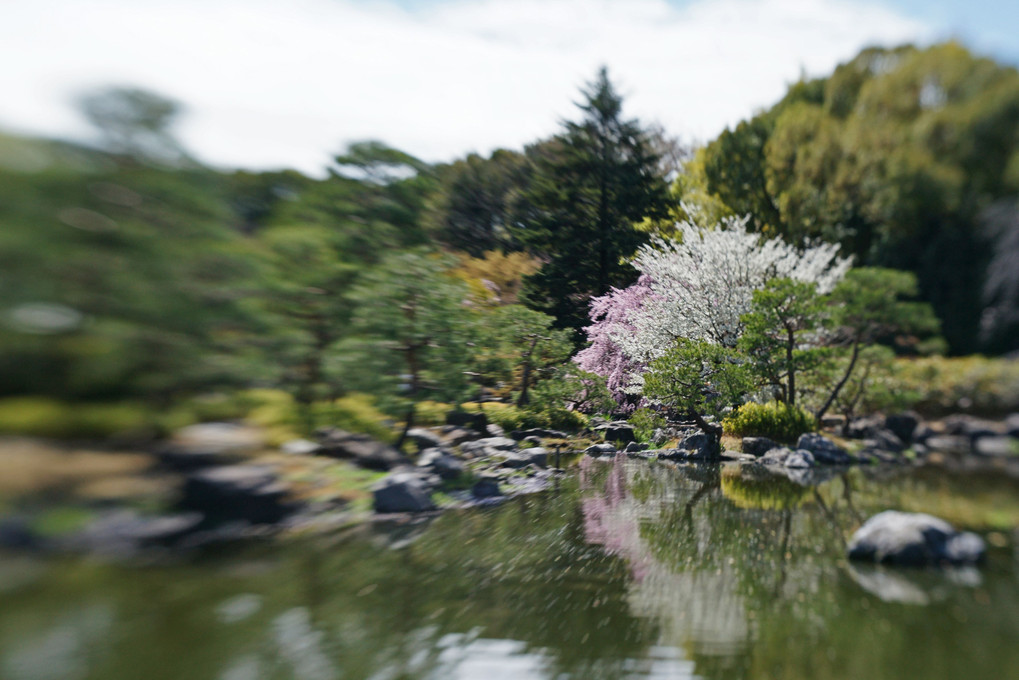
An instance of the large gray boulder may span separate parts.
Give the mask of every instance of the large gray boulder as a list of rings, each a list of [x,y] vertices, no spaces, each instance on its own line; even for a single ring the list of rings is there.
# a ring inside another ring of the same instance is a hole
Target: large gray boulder
[[[758,457],[762,456],[772,449],[779,448],[779,444],[768,438],[764,437],[742,437],[742,452]]]
[[[156,453],[164,465],[180,471],[188,471],[240,462],[249,454],[264,448],[264,433],[257,428],[232,423],[216,422],[194,424],[178,430],[164,446]]]
[[[500,452],[515,451],[518,442],[513,439],[505,437],[488,437],[462,444],[460,449],[463,454],[470,457],[479,457],[492,455],[496,455]]]
[[[503,466],[513,468],[522,468],[531,465],[542,468],[547,467],[548,451],[542,447],[533,447],[516,452],[511,452],[504,455]]]
[[[633,427],[628,421],[614,421],[593,427],[594,431],[603,433],[605,440],[620,443],[628,443],[636,440]]]
[[[398,466],[410,464],[408,458],[395,448],[368,435],[351,433],[337,428],[326,428],[316,433],[320,443],[319,454],[331,457],[350,460],[361,467],[375,470],[386,471]]]
[[[689,456],[696,458],[715,458],[718,452],[714,446],[714,441],[708,434],[698,431],[691,431],[686,433],[678,443],[677,448],[687,452]]]
[[[435,507],[430,498],[430,485],[421,475],[410,471],[398,471],[388,475],[373,486],[374,509],[378,513],[418,512],[431,510]]]
[[[424,428],[413,428],[407,431],[407,437],[418,447],[418,451],[422,451],[429,448],[438,447],[442,446],[443,440],[439,435],[432,431]]]
[[[815,462],[823,464],[846,465],[856,462],[846,451],[829,439],[817,433],[807,433],[800,436],[796,446],[796,450],[803,450],[811,453]]]
[[[946,564],[953,565],[978,563],[984,559],[986,550],[983,540],[976,534],[958,531],[945,521],[927,514],[886,511],[870,518],[854,534],[848,547],[849,559],[910,566],[920,566]]]
[[[417,463],[418,467],[430,469],[442,479],[449,480],[459,478],[465,471],[465,465],[448,451],[437,447],[426,449],[420,453]]]
[[[269,524],[278,522],[296,510],[297,505],[288,500],[288,487],[278,480],[271,468],[255,465],[232,465],[201,470],[190,475],[185,481],[180,505],[183,510],[199,512],[216,521],[242,520],[254,524]]]
[[[554,438],[565,439],[569,437],[568,433],[562,431],[539,428],[530,428],[532,429],[515,430],[510,433],[510,437],[519,441],[530,437],[545,438]]]
[[[884,426],[887,430],[891,431],[900,441],[907,445],[912,443],[914,433],[921,421],[918,415],[912,412],[904,412],[902,413],[890,414],[885,417]]]
[[[760,462],[767,465],[776,465],[788,468],[810,468],[814,466],[816,462],[811,452],[803,449],[793,450],[783,447],[772,449],[759,459]]]
[[[584,453],[590,456],[596,457],[604,455],[608,455],[616,453],[617,451],[616,447],[610,443],[601,443],[592,445],[585,449]]]

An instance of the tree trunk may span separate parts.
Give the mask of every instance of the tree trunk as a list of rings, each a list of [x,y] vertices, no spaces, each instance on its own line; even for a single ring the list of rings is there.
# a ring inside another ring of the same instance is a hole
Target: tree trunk
[[[539,338],[535,335],[532,339],[529,349],[525,354],[521,382],[521,390],[516,405],[521,408],[530,402],[528,392],[530,376],[532,369],[532,359]]]
[[[795,366],[793,360],[793,356],[795,341],[794,333],[792,329],[787,327],[787,344],[786,348],[787,370],[787,399],[786,403],[790,406],[795,406],[796,391],[795,390]]]
[[[859,355],[859,348],[860,344],[858,336],[854,341],[851,358],[846,370],[844,374],[835,387],[824,404],[815,414],[815,418],[820,421],[837,397],[841,390],[847,382],[853,371]]]
[[[688,413],[690,417],[703,432],[708,435],[711,448],[711,453],[712,457],[720,457],[721,445],[722,426],[709,423],[696,411],[690,410]]]

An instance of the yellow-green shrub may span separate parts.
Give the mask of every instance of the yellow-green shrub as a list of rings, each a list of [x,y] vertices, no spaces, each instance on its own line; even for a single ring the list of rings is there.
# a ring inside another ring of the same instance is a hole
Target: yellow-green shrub
[[[801,434],[815,430],[817,426],[815,418],[806,410],[779,402],[771,402],[763,404],[749,402],[739,407],[736,412],[723,420],[723,432],[739,436],[763,436],[779,442],[793,443]]]
[[[157,418],[153,412],[136,403],[68,403],[45,397],[20,397],[0,400],[0,433],[63,439],[102,439],[119,436],[153,437],[157,429]]]

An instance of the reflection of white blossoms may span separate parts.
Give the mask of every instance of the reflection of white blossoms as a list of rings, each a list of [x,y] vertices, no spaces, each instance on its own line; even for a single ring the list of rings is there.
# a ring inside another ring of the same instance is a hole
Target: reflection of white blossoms
[[[645,503],[626,492],[637,467],[627,464],[626,456],[621,454],[612,459],[610,471],[603,483],[595,485],[593,467],[606,464],[586,456],[581,465],[582,488],[586,488],[583,503],[585,537],[588,542],[601,545],[611,554],[620,556],[628,562],[633,578],[629,586],[628,599],[633,615],[658,621],[661,632],[660,644],[670,647],[687,648],[691,645],[701,654],[729,654],[742,648],[749,642],[751,631],[746,615],[748,605],[736,591],[738,580],[733,566],[676,573],[673,568],[659,561],[639,532],[642,521],[662,521],[663,496],[654,493]],[[694,531],[699,542],[710,542],[711,528],[707,521],[695,519]]]

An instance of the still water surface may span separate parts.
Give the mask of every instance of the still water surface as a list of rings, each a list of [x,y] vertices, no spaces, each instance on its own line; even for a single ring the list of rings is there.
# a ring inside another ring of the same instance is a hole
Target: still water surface
[[[233,548],[174,565],[126,566],[87,560],[44,561],[23,555],[0,555],[0,678],[15,680],[86,679],[346,679],[657,678],[965,678],[1019,678],[1019,567],[1010,530],[1019,517],[1019,486],[997,475],[955,477],[935,470],[858,469],[811,486],[765,475],[751,467],[656,464],[620,459],[584,459],[578,472],[562,481],[558,490],[490,508],[459,511],[409,525],[365,525],[343,535]],[[947,572],[887,570],[846,563],[845,540],[865,518],[887,508],[928,511],[986,535],[993,546],[983,568]]]

